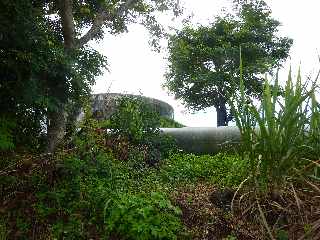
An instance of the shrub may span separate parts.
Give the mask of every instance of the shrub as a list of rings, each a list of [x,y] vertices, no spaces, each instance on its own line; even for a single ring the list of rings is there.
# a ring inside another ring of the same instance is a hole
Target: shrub
[[[3,151],[13,149],[15,145],[14,146],[13,130],[15,127],[15,122],[9,119],[0,117],[0,151]]]
[[[146,103],[142,100],[138,98],[130,97],[124,97],[119,100],[117,110],[110,118],[110,129],[112,133],[123,136],[128,138],[128,140],[134,143],[139,143],[147,141],[152,137],[157,134],[159,130],[158,128],[160,120],[160,116]]]
[[[161,239],[177,239],[177,235],[182,229],[182,225],[179,218],[181,211],[176,207],[172,205],[170,201],[162,194],[154,192],[149,195],[139,195],[121,194],[119,198],[106,205],[105,210],[105,221],[106,227],[109,233],[121,237],[121,239],[134,239],[138,240]]]
[[[172,119],[171,119],[164,117],[160,117],[160,126],[158,127],[163,128],[180,128],[185,127],[184,125]]]
[[[36,197],[37,201],[34,205],[34,209],[37,217],[40,222],[45,223],[50,226],[53,237],[60,239],[87,239],[91,237],[92,231],[100,236],[104,233],[103,222],[103,208],[106,201],[112,197],[114,189],[120,185],[113,186],[112,178],[119,178],[118,173],[112,169],[112,163],[113,159],[110,155],[101,153],[94,155],[90,159],[88,154],[81,159],[75,154],[64,156],[58,163],[57,168],[54,172],[55,179],[53,185],[44,182],[36,193]]]
[[[247,174],[247,164],[241,157],[237,156],[228,155],[222,154],[218,154],[214,156],[206,155],[197,156],[193,154],[178,153],[176,154],[172,154],[170,157],[162,167],[162,176],[166,179],[173,183],[178,183],[182,181],[194,182],[200,180],[204,180],[209,181],[220,184],[222,186],[230,186],[228,187],[236,186],[241,183],[242,180],[244,180]]]
[[[169,152],[175,148],[175,144],[173,139],[167,136],[160,134],[159,125],[160,127],[160,116],[146,103],[143,100],[132,97],[124,97],[119,100],[117,111],[112,115],[110,119],[104,127],[108,128],[114,141],[114,146],[118,145],[121,149],[114,149],[119,153],[128,152],[125,156],[129,156],[130,149],[138,150],[143,156],[144,161],[150,165],[155,165],[163,158],[167,157]],[[122,156],[118,154],[118,158]]]
[[[72,138],[73,142],[69,143],[69,146],[53,154],[32,155],[28,154],[21,156],[17,160],[17,165],[10,163],[10,168],[1,168],[0,191],[0,199],[4,212],[3,216],[9,216],[6,226],[0,220],[0,236],[8,232],[8,238],[12,239],[19,235],[23,239],[29,239],[35,234],[37,238],[46,239],[87,239],[91,238],[100,239],[111,233],[104,225],[104,209],[106,202],[114,203],[107,209],[112,211],[125,201],[119,201],[119,195],[137,202],[135,210],[128,209],[129,215],[134,216],[147,205],[151,210],[150,215],[140,218],[144,236],[156,236],[151,239],[174,239],[181,226],[178,211],[164,195],[150,193],[158,190],[158,183],[154,182],[156,168],[145,168],[139,171],[130,165],[133,162],[118,161],[111,152],[107,143],[110,137],[109,133],[105,129],[101,128],[101,124],[87,115],[79,130]],[[130,143],[131,159],[142,162],[144,156],[139,156],[147,145]],[[151,150],[162,151],[161,136],[156,134],[151,140]],[[150,222],[150,225],[143,225],[143,221]],[[157,154],[150,151],[150,155]],[[156,225],[160,221],[161,225]],[[42,236],[43,232],[47,236]]]
[[[21,152],[26,150],[30,152],[38,152],[44,149],[45,139],[43,132],[43,125],[44,121],[42,113],[35,110],[33,112],[30,108],[27,112],[23,113],[19,112],[19,111],[14,114],[8,115],[4,114],[0,115],[0,152],[3,151],[14,150]]]
[[[260,104],[255,104],[245,92],[244,83],[242,76],[242,64],[240,60],[240,93],[235,95],[230,99],[229,103],[242,137],[241,149],[243,158],[247,161],[250,173],[247,179],[241,183],[233,198],[231,206],[233,212],[237,197],[239,211],[258,216],[265,231],[270,239],[274,239],[279,227],[294,225],[296,230],[307,223],[312,225],[312,231],[308,232],[311,236],[316,236],[316,224],[307,220],[312,218],[313,210],[308,209],[310,205],[315,205],[315,202],[311,203],[313,198],[319,195],[318,181],[313,182],[317,177],[316,169],[313,175],[313,179],[309,177],[310,171],[310,166],[319,166],[318,159],[320,155],[319,141],[320,137],[319,124],[320,120],[319,113],[320,108],[315,96],[318,89],[316,81],[303,83],[299,70],[296,82],[292,82],[291,69],[283,91],[279,85],[277,76],[273,86],[266,80],[264,85],[263,96]],[[241,197],[236,196],[240,189],[246,191]],[[302,239],[307,235],[296,238]],[[307,198],[304,196],[308,191]]]
[[[267,79],[264,86],[263,97],[260,106],[256,106],[245,93],[243,78],[240,79],[240,96],[236,95],[229,102],[238,127],[239,127],[242,137],[242,151],[248,160],[252,176],[259,180],[260,186],[264,186],[268,190],[280,188],[289,176],[293,176],[295,169],[299,169],[307,163],[306,159],[315,160],[320,152],[319,143],[320,137],[319,124],[319,105],[314,96],[317,87],[314,82],[308,89],[308,83],[302,84],[299,71],[295,85],[293,82],[290,71],[288,79],[282,96],[280,96],[281,90],[277,77],[273,86],[271,86]]]

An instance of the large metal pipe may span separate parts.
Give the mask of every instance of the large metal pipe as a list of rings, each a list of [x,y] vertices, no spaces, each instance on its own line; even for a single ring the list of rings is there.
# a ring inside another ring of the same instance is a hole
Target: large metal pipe
[[[199,154],[213,154],[218,152],[226,148],[230,148],[232,146],[236,146],[240,141],[240,130],[236,127],[229,126],[225,127],[194,127],[172,128],[161,128],[162,133],[173,137],[176,141],[178,146],[182,149],[187,152]]]

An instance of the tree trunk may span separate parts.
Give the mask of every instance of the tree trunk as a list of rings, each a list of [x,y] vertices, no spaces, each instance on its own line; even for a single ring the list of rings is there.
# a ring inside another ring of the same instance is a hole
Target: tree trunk
[[[90,29],[79,39],[76,38],[76,31],[73,13],[73,0],[59,0],[57,1],[59,9],[58,14],[61,20],[62,33],[64,42],[63,42],[65,49],[66,54],[70,53],[73,50],[81,47],[95,37],[97,33],[107,19],[111,20],[115,17],[109,14],[104,8],[104,4],[101,4],[98,10],[98,13],[95,18]],[[47,137],[48,141],[47,148],[47,152],[51,152],[54,151],[57,145],[63,138],[65,134],[66,126],[66,119],[65,104],[61,104],[59,109],[57,111],[53,111],[48,114]],[[135,0],[126,0],[119,8],[115,14],[120,17],[135,5],[137,1]],[[54,94],[55,89],[51,89]]]
[[[217,118],[217,124],[218,128],[220,126],[228,126],[228,119],[226,107],[226,103],[223,101],[222,101],[216,106]]]
[[[57,146],[62,140],[65,135],[66,125],[66,113],[63,107],[62,108],[54,111],[48,111],[47,118],[48,116],[47,135],[47,146],[46,151],[47,153],[51,153],[55,150]]]
[[[53,152],[64,137],[66,129],[66,122],[67,114],[65,110],[65,103],[61,103],[55,110],[49,111],[47,116],[50,123],[47,126],[47,147],[46,152]],[[75,44],[76,40],[75,35],[75,28],[72,9],[73,1],[71,0],[59,0],[59,13],[61,21],[62,30],[64,41],[65,53],[67,54],[75,48]],[[55,89],[51,89],[51,95],[55,95]],[[61,99],[57,99],[58,101]]]

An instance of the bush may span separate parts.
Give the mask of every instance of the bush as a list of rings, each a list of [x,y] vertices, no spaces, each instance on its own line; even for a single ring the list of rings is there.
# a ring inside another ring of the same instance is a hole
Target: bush
[[[237,204],[243,218],[247,217],[243,213],[259,218],[263,232],[267,233],[270,239],[274,239],[277,232],[279,237],[288,238],[286,237],[301,239],[310,236],[315,237],[318,233],[312,220],[314,211],[309,209],[318,203],[313,201],[314,197],[319,195],[317,172],[318,161],[320,154],[320,130],[319,126],[320,120],[320,105],[314,96],[319,88],[315,82],[308,81],[303,84],[299,70],[295,84],[292,79],[290,70],[284,91],[279,85],[277,76],[273,86],[266,80],[264,86],[262,102],[257,106],[245,92],[243,77],[240,78],[240,93],[235,95],[230,99],[229,103],[242,137],[241,149],[243,158],[248,162],[249,174],[245,181],[241,183],[234,197],[231,206],[234,213]],[[296,229],[303,229],[310,224],[308,231],[301,235]],[[283,234],[286,230],[295,231],[294,235]],[[236,196],[241,189],[242,197]],[[240,77],[242,75],[242,68],[240,63]],[[295,226],[294,230],[285,226]],[[309,171],[315,167],[315,172]]]
[[[56,170],[53,172],[56,177],[53,185],[44,182],[35,195],[37,200],[33,207],[39,221],[50,226],[53,237],[59,239],[89,239],[92,233],[101,236],[104,234],[103,219],[103,209],[105,202],[113,196],[114,189],[120,185],[113,186],[112,177],[119,178],[116,171],[113,171],[112,164],[113,159],[110,155],[101,152],[91,156],[95,158],[89,158],[89,155],[85,155],[82,159],[75,154],[66,156],[58,162]]]
[[[228,155],[222,154],[218,154],[214,156],[206,155],[197,156],[193,154],[176,153],[170,156],[170,157],[162,167],[162,176],[166,179],[173,183],[177,183],[185,181],[192,182],[203,180],[212,182],[218,184],[222,186],[227,186],[231,187],[236,186],[241,183],[241,181],[245,179],[247,174],[247,164],[241,157],[237,156]]]
[[[149,195],[135,195],[123,194],[116,200],[105,206],[106,211],[105,214],[105,222],[108,232],[112,235],[118,236],[122,239],[134,239],[138,240],[161,239],[177,239],[177,235],[182,229],[182,225],[179,218],[181,212],[178,208],[173,206],[170,201],[162,194],[154,192]]]
[[[159,114],[152,110],[150,106],[142,100],[138,98],[130,97],[124,97],[119,99],[117,110],[111,117],[109,126],[112,133],[118,135],[128,138],[129,141],[135,143],[141,143],[147,141],[159,132],[158,125],[159,127],[160,118]]]
[[[47,239],[100,239],[117,232],[118,226],[114,226],[112,231],[106,227],[104,210],[107,202],[112,203],[108,208],[112,222],[115,217],[114,213],[123,205],[127,206],[128,214],[125,216],[140,216],[141,211],[151,211],[138,218],[142,233],[140,238],[133,234],[140,231],[135,230],[134,219],[125,219],[131,239],[175,239],[181,227],[178,211],[165,196],[158,193],[150,193],[157,191],[161,183],[157,182],[156,168],[144,168],[145,152],[149,154],[146,160],[150,161],[152,155],[156,160],[158,152],[162,154],[167,145],[163,144],[164,139],[161,135],[150,133],[153,137],[147,142],[142,139],[134,143],[130,143],[130,155],[127,161],[119,161],[110,150],[108,143],[110,135],[106,129],[101,128],[101,124],[87,115],[80,129],[71,139],[69,145],[54,154],[30,155],[17,156],[16,164],[10,163],[8,170],[5,163],[0,181],[0,199],[4,212],[3,216],[8,218],[7,225],[2,224],[0,217],[0,236],[5,234],[7,229],[9,240],[18,237],[22,239],[31,239],[36,233],[36,238]],[[131,200],[126,204],[125,199]],[[116,132],[113,136],[117,140]],[[133,204],[131,209],[128,204]],[[127,237],[126,232],[122,237]]]
[[[316,160],[320,153],[319,143],[320,139],[320,130],[319,126],[320,120],[319,114],[320,106],[315,98],[315,94],[317,87],[314,82],[308,89],[308,82],[302,85],[300,73],[299,71],[296,82],[294,85],[290,72],[284,91],[280,97],[281,89],[278,83],[278,77],[272,87],[267,80],[264,86],[263,97],[260,106],[256,106],[245,93],[243,78],[240,79],[240,96],[234,96],[229,103],[242,136],[242,150],[249,163],[252,177],[259,181],[259,185],[264,187],[265,190],[280,189],[289,177],[296,173],[295,169],[300,169],[312,160]]]
[[[5,118],[1,118],[0,116],[0,151],[4,151],[8,150],[13,149],[15,145],[14,146],[13,129],[14,129],[16,125],[14,121]]]
[[[30,110],[25,113],[16,112],[16,114],[8,115],[0,115],[0,151],[16,150],[22,152],[21,150],[26,150],[30,152],[39,152],[44,149],[45,140],[43,132],[43,116],[41,112],[35,111]]]
[[[172,119],[171,119],[164,117],[160,117],[160,126],[158,127],[163,128],[180,128],[185,127],[184,125]]]
[[[117,147],[116,152],[123,153],[117,156],[121,159],[123,155],[125,156],[129,156],[130,149],[137,150],[142,154],[144,161],[150,165],[155,165],[163,158],[167,157],[171,150],[175,149],[175,143],[173,139],[167,136],[161,134],[159,129],[160,123],[160,116],[146,103],[140,99],[132,97],[124,97],[119,100],[117,111],[114,113],[104,127],[109,129],[114,142],[113,146]]]

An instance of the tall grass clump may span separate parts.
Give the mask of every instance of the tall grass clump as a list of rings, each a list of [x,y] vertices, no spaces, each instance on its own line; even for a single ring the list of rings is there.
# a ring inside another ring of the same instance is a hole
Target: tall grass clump
[[[319,168],[320,150],[320,104],[316,97],[318,93],[319,87],[317,84],[318,75],[314,81],[308,80],[303,83],[299,69],[296,79],[294,81],[290,70],[284,87],[280,87],[278,73],[273,84],[269,83],[267,76],[263,88],[263,94],[260,103],[253,102],[251,98],[245,92],[244,81],[242,73],[242,61],[240,61],[240,90],[234,94],[229,103],[237,125],[240,131],[242,138],[240,149],[242,156],[247,160],[251,175],[240,186],[233,200],[232,206],[239,190],[245,186],[250,186],[248,192],[240,197],[240,200],[244,195],[253,196],[254,202],[251,206],[255,206],[268,233],[269,237],[274,240],[274,233],[269,226],[270,220],[275,222],[269,218],[271,208],[266,207],[266,201],[273,202],[278,200],[283,204],[289,204],[289,200],[285,202],[284,198],[293,198],[300,212],[302,204],[298,193],[293,186],[309,185],[320,194],[320,190],[316,185],[311,183],[309,176],[312,175],[317,178],[317,169]],[[311,169],[315,169],[313,175]],[[285,211],[285,207],[281,209]]]
[[[0,240],[6,240],[8,235],[7,233],[7,229],[6,224],[3,218],[2,220],[0,217]]]
[[[320,134],[320,105],[316,98],[316,92],[318,88],[315,81],[302,83],[300,69],[298,73],[296,81],[292,81],[292,75],[290,70],[284,89],[279,84],[279,80],[277,76],[273,85],[266,79],[263,90],[263,96],[260,104],[255,104],[245,92],[244,81],[242,77],[242,70],[240,70],[240,92],[233,97],[230,102],[231,108],[234,115],[236,123],[241,133],[242,139],[241,151],[244,156],[249,162],[250,169],[253,177],[259,180],[262,185],[268,189],[277,189],[285,182],[288,177],[296,173],[296,170],[302,169],[307,164],[318,159],[320,150],[319,146]]]

